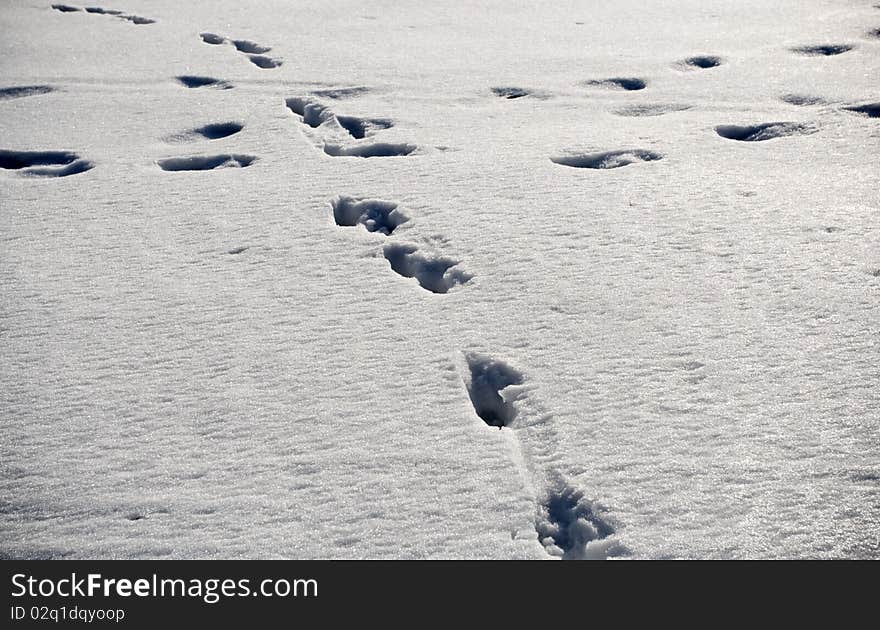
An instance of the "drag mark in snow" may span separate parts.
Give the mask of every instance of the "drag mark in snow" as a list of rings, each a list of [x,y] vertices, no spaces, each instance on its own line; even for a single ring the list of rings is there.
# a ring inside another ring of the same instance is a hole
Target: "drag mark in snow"
[[[715,128],[716,133],[722,137],[733,140],[747,142],[765,141],[781,137],[807,135],[815,133],[820,129],[814,125],[805,123],[783,122],[774,122],[748,126],[728,125],[720,125]]]
[[[433,254],[422,254],[416,245],[391,243],[384,247],[383,254],[394,272],[406,278],[415,278],[421,287],[433,293],[444,294],[457,285],[467,283],[473,276],[457,267],[460,263],[454,259]]]
[[[0,150],[0,168],[19,171],[21,175],[37,177],[63,177],[84,172],[93,168],[94,164],[87,160],[82,159],[75,153],[67,151],[20,151]]]
[[[681,104],[640,104],[623,107],[613,111],[615,115],[627,117],[647,117],[658,116],[674,112],[684,111],[689,109],[693,106]]]
[[[632,77],[614,77],[612,78],[591,80],[583,82],[583,85],[591,87],[599,87],[629,91],[636,91],[646,89],[647,83],[644,79]]]
[[[880,103],[872,103],[870,104],[844,107],[845,110],[866,116],[872,118],[876,118],[880,117]]]
[[[577,168],[602,169],[611,169],[618,168],[638,162],[647,162],[660,160],[664,156],[653,151],[636,149],[620,150],[568,156],[550,157],[551,161],[557,164]]]
[[[0,101],[20,98],[50,93],[56,90],[52,86],[46,85],[31,85],[29,86],[17,86],[0,88]]]
[[[210,87],[220,89],[228,89],[232,88],[232,85],[222,80],[207,76],[193,75],[178,75],[175,79],[186,87],[192,89],[204,87]]]
[[[194,171],[211,170],[219,168],[244,168],[250,166],[257,158],[253,156],[234,154],[222,154],[224,155],[204,156],[180,157],[169,158],[158,160],[157,163],[164,171]]]
[[[388,236],[398,227],[409,220],[398,208],[397,204],[392,202],[370,199],[359,199],[346,195],[341,195],[330,201],[335,223],[339,226],[348,227],[363,225],[368,232],[376,232]]]
[[[459,369],[475,412],[488,426],[509,429],[512,433],[513,459],[526,485],[534,492],[536,508],[534,530],[538,541],[550,556],[564,560],[597,559],[628,555],[629,551],[615,538],[616,528],[606,509],[567,482],[557,468],[557,438],[551,414],[545,412],[534,398],[523,374],[504,361],[479,353],[467,352]]]
[[[795,53],[804,56],[835,56],[853,50],[854,46],[847,44],[824,44],[820,45],[811,45],[795,47],[789,49]]]

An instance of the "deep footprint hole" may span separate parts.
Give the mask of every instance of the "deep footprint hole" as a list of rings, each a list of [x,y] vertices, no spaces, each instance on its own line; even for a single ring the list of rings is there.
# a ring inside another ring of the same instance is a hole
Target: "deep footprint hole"
[[[394,272],[406,278],[415,278],[419,285],[432,293],[445,294],[454,286],[467,283],[473,276],[457,268],[459,261],[447,257],[422,254],[414,244],[387,244],[383,250],[383,254]]]
[[[504,399],[501,394],[504,389],[513,385],[520,385],[524,382],[522,374],[502,361],[474,353],[469,353],[466,358],[470,374],[470,378],[466,385],[469,396],[476,413],[488,426],[502,428],[510,425],[516,417],[516,410],[512,402]]]
[[[345,227],[353,227],[359,225],[363,225],[367,231],[390,235],[398,227],[409,220],[398,208],[397,204],[392,202],[370,199],[358,199],[345,195],[341,195],[331,202],[334,220],[337,225]]]
[[[575,168],[602,169],[614,169],[640,162],[650,162],[662,159],[662,154],[653,151],[637,149],[630,150],[620,150],[568,156],[550,157],[551,161],[557,164]]]

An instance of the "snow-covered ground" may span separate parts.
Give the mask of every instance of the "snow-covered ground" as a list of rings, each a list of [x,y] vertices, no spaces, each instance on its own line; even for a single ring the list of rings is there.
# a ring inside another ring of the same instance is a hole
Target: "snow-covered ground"
[[[573,558],[592,557],[670,558],[880,557],[880,120],[880,7],[873,0],[620,0],[609,2],[232,1],[114,0],[100,11],[33,0],[7,0],[0,8],[0,410],[0,555],[7,557]]]

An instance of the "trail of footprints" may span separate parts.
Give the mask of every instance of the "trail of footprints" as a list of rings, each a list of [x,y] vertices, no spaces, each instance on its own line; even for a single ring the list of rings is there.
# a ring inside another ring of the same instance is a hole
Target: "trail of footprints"
[[[285,105],[300,121],[307,129],[314,130],[313,135],[307,133],[326,155],[333,157],[358,157],[362,158],[407,156],[419,149],[415,144],[379,142],[372,139],[378,132],[394,127],[394,121],[387,118],[364,118],[337,114],[317,99],[307,96],[298,96],[285,99]],[[368,142],[356,142],[366,138]],[[342,97],[337,93],[336,98]]]
[[[556,446],[557,439],[552,415],[543,411],[533,397],[522,373],[501,360],[469,351],[463,355],[464,361],[460,369],[467,392],[476,414],[487,426],[513,430],[519,456],[514,460],[523,462],[520,472],[526,484],[537,489],[534,529],[539,541],[550,556],[568,560],[603,559],[628,555],[630,551],[614,537],[618,528],[605,507],[588,498],[567,481],[558,469]],[[526,411],[519,409],[520,402]]]
[[[271,69],[280,67],[283,63],[283,60],[265,55],[273,49],[249,40],[239,39],[230,39],[224,36],[208,32],[204,32],[199,35],[203,42],[210,45],[219,46],[227,44],[231,44],[235,50],[245,55],[250,62],[261,69]]]
[[[63,4],[52,4],[52,9],[65,13],[69,13],[84,12],[88,14],[103,15],[113,17],[138,25],[156,24],[156,20],[140,16],[125,13],[119,10],[107,9],[101,7],[93,6],[82,8],[75,6]]]
[[[513,431],[524,483],[537,489],[534,529],[536,537],[549,555],[565,559],[605,558],[626,555],[630,552],[616,539],[617,524],[606,509],[573,486],[559,470],[553,416],[542,409],[524,375],[503,361],[478,353],[466,352],[458,369],[476,417],[492,428]],[[398,240],[398,229],[415,222],[395,202],[340,195],[329,201],[334,223],[341,228],[361,228],[385,241],[376,249],[393,272],[431,293],[444,294],[468,284],[474,277],[455,259],[433,250],[431,246]],[[390,118],[341,115],[320,100],[339,101],[364,95],[370,90],[366,86],[314,89],[309,96],[289,97],[283,102],[324,154],[331,157],[401,157],[417,153],[418,145],[376,141],[375,136],[395,125]],[[33,177],[64,177],[93,169],[93,163],[70,151],[0,151],[0,168]],[[661,160],[664,155],[648,149],[631,148],[551,157],[553,163],[571,168],[604,170]],[[819,128],[809,123],[772,122],[747,125],[719,124],[714,131],[724,139],[740,142],[757,142],[816,133]],[[155,163],[164,171],[201,171],[222,168],[246,168],[258,160],[255,156],[223,151],[218,154],[162,158]],[[195,127],[164,138],[170,144],[219,141],[239,134],[246,126],[240,121],[224,121]],[[262,70],[280,67],[282,60],[265,56],[272,48],[203,31],[200,36],[205,44],[219,46],[228,44]],[[589,79],[581,84],[584,88],[638,92],[649,88],[649,81],[638,76]],[[639,104],[620,107],[612,112],[623,117],[658,116],[690,109],[689,104]],[[64,13],[84,13],[111,16],[137,24],[151,24],[156,21],[101,8],[53,4],[52,9]],[[855,49],[852,44],[817,44],[790,48],[793,54],[806,57],[833,57]],[[722,56],[696,55],[674,63],[681,72],[709,71],[726,63]],[[56,88],[46,85],[0,87],[0,101],[51,94]],[[180,75],[174,78],[185,88],[231,89],[229,82],[202,75]],[[543,96],[540,92],[517,86],[490,87],[492,96],[510,101]],[[822,98],[788,93],[779,98],[787,104],[804,107],[827,104]],[[846,112],[872,118],[880,117],[880,103],[865,103],[842,107]],[[249,248],[244,246],[227,250],[229,255],[239,255]],[[868,32],[867,37],[880,40],[880,28]]]
[[[432,293],[439,294],[447,293],[455,286],[465,284],[474,277],[461,268],[458,260],[434,252],[424,251],[419,245],[409,242],[388,242],[380,249],[392,271],[403,277],[414,279],[420,287]],[[409,222],[410,218],[399,209],[397,203],[373,199],[364,199],[352,197],[348,195],[340,195],[329,202],[336,226],[345,227],[361,226],[368,232],[390,237],[399,226]]]

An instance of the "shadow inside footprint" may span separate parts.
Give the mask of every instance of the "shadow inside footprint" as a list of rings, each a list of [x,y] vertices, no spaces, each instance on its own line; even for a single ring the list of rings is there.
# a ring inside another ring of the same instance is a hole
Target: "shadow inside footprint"
[[[270,69],[280,67],[283,63],[283,61],[262,55],[248,55],[248,59],[255,65],[262,69]]]
[[[0,100],[7,100],[20,98],[50,93],[56,90],[52,86],[46,85],[30,85],[28,86],[16,86],[4,88],[0,88]]]
[[[817,132],[818,128],[812,124],[788,122],[775,122],[748,126],[728,125],[720,125],[715,128],[717,134],[722,137],[733,140],[747,142],[765,141],[777,138],[790,136],[809,135]]]
[[[630,91],[644,90],[647,86],[647,82],[643,79],[631,77],[616,77],[604,79],[592,80],[584,82],[584,86],[591,86]]]
[[[810,106],[823,104],[827,103],[823,98],[815,96],[796,94],[787,94],[780,97],[783,102],[793,105],[800,106]]]
[[[549,554],[567,560],[604,559],[629,554],[627,549],[615,541],[605,541],[615,533],[615,528],[605,516],[602,507],[586,498],[582,492],[576,490],[562,481],[557,481],[554,488],[550,489],[540,504],[538,516],[536,520],[536,530],[538,538]]]
[[[866,116],[872,118],[876,118],[880,117],[880,103],[873,103],[869,104],[844,107],[845,110]]]
[[[682,62],[685,65],[693,68],[706,69],[717,67],[723,64],[723,60],[721,57],[709,55],[702,55],[698,56],[693,56],[686,59]]]
[[[226,122],[222,123],[213,123],[194,129],[192,132],[210,140],[214,140],[224,138],[238,133],[243,129],[244,125],[236,122]]]
[[[825,44],[821,45],[811,45],[795,47],[789,49],[794,53],[805,56],[835,56],[853,50],[854,46],[847,44]]]
[[[531,92],[525,89],[516,87],[492,87],[491,90],[494,95],[506,99],[511,100],[521,98],[529,95]]]
[[[391,157],[408,156],[418,148],[414,145],[399,143],[374,143],[366,145],[345,146],[333,144],[325,144],[323,148],[324,153],[332,157],[358,157],[362,158],[379,157]]]
[[[196,75],[178,75],[175,79],[186,87],[191,89],[203,87],[213,87],[223,89],[228,89],[232,87],[231,85],[224,81],[212,77]]]
[[[39,177],[63,177],[88,171],[95,166],[92,162],[82,159],[75,153],[67,151],[20,151],[0,150],[0,168],[19,171],[21,175]]]
[[[465,284],[473,277],[469,274],[456,268],[459,262],[450,258],[421,254],[415,245],[393,243],[385,246],[383,252],[393,271],[404,277],[415,278],[421,287],[433,293],[444,294],[457,284]]]
[[[502,361],[474,353],[469,353],[464,356],[467,361],[470,374],[470,381],[466,382],[467,390],[476,414],[489,426],[501,428],[508,426],[512,423],[516,415],[516,410],[511,400],[505,400],[500,393],[509,386],[523,384],[522,374]]]
[[[222,36],[212,33],[204,32],[199,34],[201,38],[205,43],[213,45],[220,45],[226,43],[226,38]]]
[[[312,128],[316,128],[333,117],[332,112],[325,106],[313,100],[303,97],[293,97],[285,99],[285,103],[288,109],[302,118],[302,122]]]
[[[238,51],[243,53],[260,55],[271,51],[271,47],[263,46],[252,41],[246,40],[233,40],[232,42],[234,46]]]
[[[362,118],[351,116],[336,115],[336,119],[343,128],[355,139],[363,139],[374,130],[387,129],[393,127],[394,123],[390,119],[380,118]]]
[[[551,157],[551,161],[557,164],[577,168],[602,169],[611,169],[618,168],[638,162],[648,162],[662,159],[662,154],[653,151],[636,149],[622,150],[601,152],[579,155]]]
[[[399,211],[396,203],[372,199],[359,199],[346,195],[341,195],[334,199],[331,203],[335,223],[340,226],[351,227],[358,225],[363,225],[367,231],[390,235],[398,227],[409,220],[407,216]]]
[[[615,115],[626,117],[647,117],[660,116],[669,113],[684,111],[689,109],[693,106],[681,104],[640,104],[638,105],[633,105],[620,108],[613,111]]]
[[[219,168],[244,168],[249,166],[257,159],[253,156],[234,154],[222,154],[224,155],[206,156],[177,157],[158,160],[157,163],[164,171],[194,171],[211,170]]]

